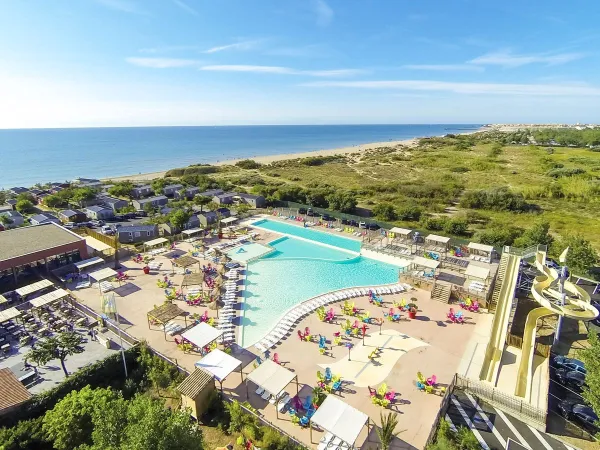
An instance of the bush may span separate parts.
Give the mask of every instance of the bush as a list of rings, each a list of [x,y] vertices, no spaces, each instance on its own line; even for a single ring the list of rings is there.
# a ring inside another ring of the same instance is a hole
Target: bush
[[[466,167],[462,166],[451,167],[450,170],[451,172],[460,173],[465,173],[470,171],[470,169]]]
[[[495,158],[499,156],[503,152],[503,148],[502,144],[498,143],[494,143],[490,149],[488,153],[488,157],[493,158]]]
[[[468,225],[467,220],[463,218],[456,217],[446,221],[443,228],[446,233],[451,234],[458,236],[463,236],[468,235]]]
[[[460,203],[461,207],[477,209],[487,209],[501,211],[525,211],[529,206],[525,201],[522,193],[514,193],[505,187],[500,187],[487,190],[480,190],[467,192],[462,198]]]
[[[20,199],[16,204],[16,210],[21,213],[28,213],[33,212],[34,208],[34,204],[29,200],[25,199]]]
[[[479,232],[476,236],[476,240],[481,243],[499,248],[506,245],[512,245],[517,237],[519,237],[523,230],[516,227],[497,225]]]
[[[375,216],[381,220],[386,221],[393,221],[397,219],[397,215],[393,205],[390,203],[380,203],[374,207],[372,211]]]
[[[419,206],[413,205],[409,205],[400,208],[396,211],[398,220],[415,221],[419,221],[423,212]]]
[[[235,163],[235,166],[239,167],[243,169],[258,169],[263,165],[251,159],[244,159],[246,160],[242,160]]]
[[[357,202],[355,195],[350,192],[338,191],[327,196],[326,199],[331,209],[345,213],[351,213],[355,210]]]
[[[308,157],[299,160],[303,165],[310,166],[318,166],[326,164],[326,163],[336,161],[342,158],[339,156],[317,156],[313,157]]]
[[[586,172],[583,168],[556,168],[555,169],[549,170],[546,175],[553,178],[570,177],[577,175],[582,174]]]
[[[442,231],[446,224],[447,219],[444,217],[425,217],[421,222],[423,227],[431,231]]]
[[[5,450],[48,450],[53,448],[52,444],[46,437],[42,427],[43,417],[39,417],[35,419],[21,421],[15,426],[11,428],[4,428],[0,429],[0,449]]]

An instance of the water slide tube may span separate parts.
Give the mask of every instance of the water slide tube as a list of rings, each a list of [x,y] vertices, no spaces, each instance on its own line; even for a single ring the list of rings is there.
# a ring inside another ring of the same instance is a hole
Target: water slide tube
[[[497,378],[508,329],[508,324],[515,290],[518,277],[521,258],[517,255],[509,254],[505,273],[497,303],[495,314],[493,319],[491,336],[486,349],[485,357],[480,374],[480,380],[495,383]]]
[[[559,277],[558,272],[554,269],[546,266],[546,252],[537,250],[535,264],[537,269],[544,274],[535,278],[531,291],[534,298],[541,306],[532,310],[527,317],[524,332],[521,359],[518,371],[515,395],[530,401],[533,372],[533,364],[536,333],[537,329],[536,324],[538,319],[555,314],[579,320],[588,321],[598,317],[598,310],[590,304],[590,297],[586,290],[565,279],[564,288],[565,297],[563,306],[561,302],[561,295],[557,281]]]

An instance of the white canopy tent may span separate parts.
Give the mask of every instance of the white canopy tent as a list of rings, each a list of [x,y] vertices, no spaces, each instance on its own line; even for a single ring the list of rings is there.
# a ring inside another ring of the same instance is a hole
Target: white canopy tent
[[[200,368],[212,374],[214,377],[220,384],[222,392],[222,383],[228,375],[239,368],[243,382],[243,376],[241,368],[243,362],[219,349],[214,349],[199,361],[195,363],[195,367]]]
[[[268,359],[263,362],[246,377],[246,393],[248,398],[248,385],[247,381],[249,380],[266,391],[266,392],[279,400],[280,395],[289,384],[295,380],[296,384],[296,396],[299,392],[299,388],[297,374],[285,368],[271,360]],[[278,402],[275,404],[277,417],[278,417]]]
[[[168,239],[164,238],[156,238],[156,239],[148,241],[144,243],[144,249],[152,248],[169,242]]]
[[[93,272],[89,274],[89,277],[97,281],[98,282],[114,277],[115,277],[119,274],[117,272],[110,268],[105,268],[100,270]]]
[[[221,224],[228,225],[233,223],[237,221],[239,219],[236,217],[231,216],[231,217],[226,218],[221,220]]]
[[[314,423],[340,439],[351,447],[353,447],[364,426],[369,427],[369,416],[344,402],[333,395],[328,395],[321,405],[310,419],[310,424]],[[312,425],[311,427],[311,442],[312,440]]]
[[[14,307],[12,307],[0,312],[0,323],[2,323],[16,318],[20,316],[21,316],[22,312],[18,310]]]
[[[425,244],[442,247],[447,249],[449,245],[450,239],[449,237],[440,236],[438,235],[431,234],[426,237],[425,238]]]
[[[81,272],[82,270],[98,264],[102,264],[105,262],[102,258],[98,257],[95,257],[88,259],[75,263],[74,262],[74,266],[78,269],[77,270]]]
[[[204,231],[203,229],[199,228],[195,228],[193,229],[183,230],[182,233],[185,237],[189,239],[191,238],[195,235],[200,233]]]
[[[60,300],[69,296],[69,294],[66,290],[62,289],[58,289],[41,296],[34,299],[30,300],[30,304],[31,304],[33,308],[39,308],[45,306],[54,302]]]
[[[195,326],[182,334],[181,333],[182,338],[199,348],[203,348],[215,341],[223,334],[223,332],[203,322]]]
[[[412,264],[415,265],[428,268],[431,269],[436,269],[439,267],[440,263],[439,261],[417,256],[412,260]]]
[[[412,230],[403,228],[395,227],[391,228],[388,232],[393,233],[399,235],[406,238],[407,237],[413,232]]]
[[[478,243],[470,242],[467,247],[470,250],[474,250],[485,253],[490,254],[493,252],[494,248],[493,246]]]
[[[23,297],[39,291],[47,288],[53,286],[53,284],[50,280],[43,279],[43,280],[36,282],[18,289],[15,292],[21,297]]]
[[[474,278],[486,281],[490,275],[490,270],[487,268],[476,266],[470,263],[465,272],[465,276],[469,278]]]

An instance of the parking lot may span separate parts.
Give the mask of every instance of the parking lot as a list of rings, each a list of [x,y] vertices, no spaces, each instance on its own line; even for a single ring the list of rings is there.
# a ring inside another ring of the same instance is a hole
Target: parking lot
[[[452,427],[464,426],[470,428],[484,450],[494,450],[505,449],[509,439],[531,450],[543,449],[550,450],[574,450],[574,448],[554,438],[547,433],[541,432],[517,419],[495,408],[491,405],[463,391],[457,389],[452,396],[446,416]]]

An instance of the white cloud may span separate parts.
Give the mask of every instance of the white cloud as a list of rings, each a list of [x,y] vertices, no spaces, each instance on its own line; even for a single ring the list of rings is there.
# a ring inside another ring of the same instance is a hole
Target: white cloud
[[[99,4],[113,10],[127,13],[136,14],[145,14],[145,12],[139,7],[137,3],[131,0],[94,0]]]
[[[469,61],[470,64],[485,65],[495,65],[510,68],[518,67],[531,64],[557,65],[562,64],[583,58],[585,55],[581,53],[566,53],[548,54],[518,55],[506,50],[488,53]]]
[[[140,53],[149,54],[167,53],[185,51],[198,51],[199,47],[195,45],[174,45],[170,46],[160,46],[147,48],[143,48],[139,50]]]
[[[390,80],[388,81],[328,81],[305,83],[304,86],[323,87],[335,87],[365,89],[388,89],[395,90],[449,92],[461,94],[482,95],[495,95],[538,96],[600,96],[600,87],[590,86],[582,84],[532,84],[490,83],[451,82],[427,80]]]
[[[479,66],[464,64],[413,64],[409,65],[404,65],[403,68],[413,70],[436,71],[468,71],[483,72],[484,68]]]
[[[198,60],[190,59],[164,58],[140,57],[130,57],[125,60],[131,64],[136,66],[159,69],[170,68],[179,68],[200,66],[202,62]]]
[[[248,50],[253,48],[260,42],[257,40],[253,40],[251,41],[245,41],[224,45],[220,46],[216,46],[203,51],[203,52],[208,54],[215,53],[223,51],[232,50]]]
[[[200,67],[200,70],[209,71],[234,72],[264,73],[286,75],[303,75],[317,77],[323,77],[350,76],[364,73],[364,71],[356,69],[344,69],[322,70],[299,70],[291,68],[278,66],[244,65],[209,65]]]
[[[182,0],[172,0],[173,3],[183,10],[195,16],[199,15],[197,11]]]
[[[326,26],[330,24],[333,19],[334,13],[331,7],[327,4],[325,0],[312,0],[314,11],[316,15],[317,24],[320,26]]]

